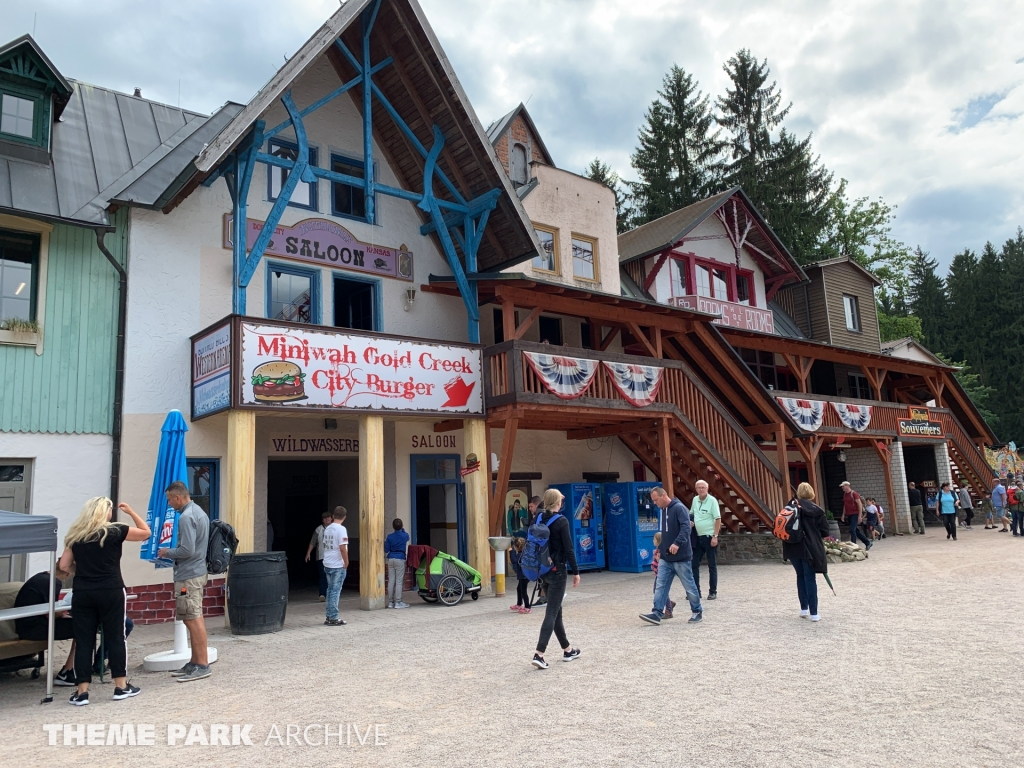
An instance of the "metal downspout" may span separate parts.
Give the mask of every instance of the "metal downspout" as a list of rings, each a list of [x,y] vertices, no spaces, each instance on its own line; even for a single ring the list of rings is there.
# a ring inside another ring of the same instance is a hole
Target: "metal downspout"
[[[115,358],[115,373],[113,403],[112,445],[111,460],[110,497],[116,510],[118,502],[118,496],[121,454],[124,376],[125,338],[127,299],[127,271],[105,246],[104,237],[112,228],[96,228],[97,246],[114,268],[118,275],[118,301],[117,338]]]

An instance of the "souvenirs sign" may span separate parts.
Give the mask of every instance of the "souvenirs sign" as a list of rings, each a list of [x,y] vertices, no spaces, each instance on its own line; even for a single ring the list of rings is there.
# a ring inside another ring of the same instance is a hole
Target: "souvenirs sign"
[[[898,420],[899,435],[903,437],[944,438],[944,431],[941,422],[931,421],[920,421],[905,419]]]
[[[359,241],[349,231],[332,221],[321,219],[306,219],[290,227],[279,225],[265,250],[265,255],[278,257],[409,281],[413,281],[413,254],[403,244],[399,249]],[[263,228],[265,222],[247,218],[247,250],[251,250]],[[232,249],[233,215],[226,214],[224,220],[224,248]]]
[[[329,410],[333,409],[382,410],[427,413],[483,414],[480,348],[433,343],[406,339],[332,332],[243,321],[240,326],[239,406],[289,410]]]

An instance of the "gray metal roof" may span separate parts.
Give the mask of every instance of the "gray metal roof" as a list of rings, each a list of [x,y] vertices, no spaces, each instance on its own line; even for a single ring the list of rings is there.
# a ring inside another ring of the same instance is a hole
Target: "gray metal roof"
[[[46,164],[0,155],[0,208],[32,215],[78,221],[86,225],[109,224],[105,208],[116,193],[137,179],[139,168],[151,169],[211,119],[201,114],[71,80],[74,91],[60,119],[52,125],[50,158]],[[194,151],[181,165],[178,172],[196,155]],[[164,165],[163,172],[169,176],[170,169]]]
[[[790,338],[805,339],[806,337],[795,321],[779,304],[774,301],[768,301],[768,307],[773,314],[774,326],[777,335]]]

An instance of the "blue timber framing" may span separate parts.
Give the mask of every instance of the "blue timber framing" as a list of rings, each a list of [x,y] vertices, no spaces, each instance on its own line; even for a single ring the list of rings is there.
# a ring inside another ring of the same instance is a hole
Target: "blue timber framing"
[[[234,288],[233,293],[233,312],[244,315],[246,311],[246,289],[255,272],[297,184],[301,181],[315,183],[321,179],[363,188],[366,202],[366,221],[375,224],[374,196],[378,193],[413,202],[430,220],[420,228],[422,234],[436,233],[467,310],[469,342],[479,344],[479,313],[476,284],[467,275],[477,274],[477,254],[490,213],[496,206],[502,190],[496,188],[469,201],[436,164],[446,140],[437,125],[432,125],[432,145],[428,150],[373,81],[373,75],[393,63],[391,56],[372,66],[370,55],[370,37],[382,1],[376,0],[361,16],[361,57],[356,57],[339,37],[333,44],[357,72],[355,77],[300,111],[295,104],[289,88],[280,98],[289,118],[267,131],[263,121],[257,121],[240,144],[205,183],[209,184],[223,175],[232,198],[233,214],[232,232]],[[362,88],[364,179],[309,165],[308,141],[303,121],[305,117],[358,85]],[[406,138],[424,159],[423,192],[415,192],[380,183],[374,178],[372,116],[373,100],[383,108]],[[247,202],[253,171],[257,162],[288,170],[288,176],[251,250],[247,248]],[[289,127],[293,129],[298,149],[295,161],[263,152],[265,142]],[[437,197],[434,193],[435,178],[452,199]],[[465,264],[460,261],[456,247],[463,253]]]

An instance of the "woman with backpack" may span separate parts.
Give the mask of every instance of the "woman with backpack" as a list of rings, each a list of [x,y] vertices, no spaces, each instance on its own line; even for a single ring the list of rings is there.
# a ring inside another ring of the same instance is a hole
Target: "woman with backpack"
[[[814,502],[815,494],[813,488],[807,483],[801,483],[797,490],[797,502],[800,536],[791,536],[790,540],[783,543],[783,556],[791,562],[796,572],[798,596],[800,603],[800,616],[815,622],[819,621],[816,573],[827,573],[827,562],[824,540],[828,535],[828,525],[824,511]]]
[[[539,514],[529,533],[528,547],[535,544],[546,533],[547,563],[542,556],[540,577],[545,585],[547,598],[545,614],[532,664],[539,669],[546,669],[550,666],[543,656],[553,631],[563,651],[562,660],[568,662],[580,657],[580,650],[571,646],[567,638],[562,617],[562,604],[567,584],[567,573],[572,572],[574,588],[581,582],[568,520],[560,512],[564,499],[563,495],[555,489],[548,489],[543,496],[544,511]],[[538,528],[547,530],[534,531]]]

